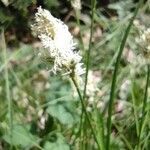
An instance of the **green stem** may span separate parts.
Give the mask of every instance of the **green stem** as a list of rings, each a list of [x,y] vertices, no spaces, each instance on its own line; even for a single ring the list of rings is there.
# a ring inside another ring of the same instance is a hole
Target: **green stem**
[[[96,0],[91,0],[92,6],[92,14],[91,21],[90,34],[89,47],[87,52],[86,63],[86,70],[85,79],[84,90],[83,95],[83,99],[85,99],[86,93],[87,84],[88,80],[88,74],[90,62],[90,56],[92,44],[92,37],[93,33],[94,19],[94,15],[96,4]]]
[[[98,142],[97,137],[96,139],[96,135],[92,127],[88,114],[86,111],[86,108],[84,103],[83,100],[85,100],[86,94],[86,90],[88,79],[88,73],[90,62],[90,55],[92,44],[93,27],[94,23],[94,13],[96,4],[96,0],[91,0],[91,2],[92,8],[91,6],[92,12],[91,20],[90,35],[89,46],[88,50],[86,54],[87,55],[86,58],[86,70],[85,81],[83,95],[83,99],[82,96],[80,97],[82,105],[82,111],[84,111],[85,115],[85,123],[87,118],[87,120],[91,128],[95,139],[97,143],[99,148],[100,148]],[[82,45],[83,43],[81,32],[80,31],[80,34]],[[79,26],[80,24],[79,19],[77,15],[77,20]],[[86,138],[86,129],[84,132],[85,134],[84,134]]]
[[[113,106],[114,96],[116,84],[116,82],[118,70],[119,65],[122,53],[125,46],[126,41],[130,31],[131,27],[136,16],[141,5],[143,1],[144,0],[140,0],[136,9],[132,18],[131,19],[125,32],[121,43],[119,49],[119,53],[118,53],[115,65],[115,67],[112,80],[111,89],[109,102],[108,111],[107,126],[107,135],[106,146],[106,150],[109,150],[110,148],[110,139],[111,131],[112,121],[111,123],[112,112]]]
[[[80,10],[75,10],[76,20],[77,20],[77,24],[80,30],[79,33],[81,44],[82,47],[81,47],[84,52],[84,45],[82,37],[82,32],[80,22],[80,12],[81,14]],[[83,118],[84,113],[83,115],[83,107],[82,109],[80,121],[80,124],[78,133],[80,136],[81,141],[80,139],[80,146],[81,144],[80,148],[83,148],[83,142],[84,140],[82,138],[82,129],[85,128],[81,126],[83,126],[84,119]]]
[[[131,94],[132,98],[133,108],[134,120],[135,118],[136,132],[138,136],[139,134],[139,124],[137,111],[136,106],[136,101],[134,89],[134,80],[133,79],[130,81],[133,81],[132,84]]]
[[[138,143],[138,150],[140,150],[140,145],[141,135],[143,128],[144,121],[146,113],[146,108],[148,93],[149,80],[150,76],[150,65],[147,65],[147,77],[145,89],[144,97],[143,102],[142,113],[142,117],[139,130]]]
[[[101,112],[95,107],[95,113],[96,111],[95,117],[96,115],[97,129],[98,127],[97,132],[98,132],[97,135],[98,133],[98,138],[100,146],[100,148],[101,150],[105,150],[104,134],[104,127],[103,116]]]
[[[95,140],[99,149],[100,149],[99,143],[95,132],[93,127],[89,116],[86,110],[86,109],[83,98],[82,97],[80,90],[76,81],[74,78],[75,77],[71,77],[72,80],[75,86],[80,99],[83,111],[84,111],[84,113],[89,125],[90,125],[91,130]]]
[[[83,122],[83,117],[84,113],[83,112],[83,108],[82,110],[80,120],[79,128],[77,133],[74,135],[76,135],[74,140],[73,140],[72,144],[74,144],[77,138],[80,137],[80,143],[79,141],[80,145],[80,150],[82,146],[82,136]]]

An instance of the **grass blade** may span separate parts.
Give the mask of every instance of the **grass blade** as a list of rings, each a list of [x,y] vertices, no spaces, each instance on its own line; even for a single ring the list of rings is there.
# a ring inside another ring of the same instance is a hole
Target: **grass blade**
[[[130,31],[131,27],[136,16],[141,5],[143,1],[144,0],[140,0],[136,9],[133,16],[130,21],[126,30],[123,36],[123,38],[119,48],[119,53],[118,53],[115,65],[115,67],[112,80],[111,89],[109,102],[108,111],[107,126],[107,135],[106,146],[106,150],[109,150],[110,148],[110,140],[111,128],[112,124],[111,120],[112,112],[113,104],[115,92],[116,83],[118,70],[119,65],[122,53],[125,46],[126,41]]]
[[[90,127],[93,135],[96,143],[97,143],[98,149],[100,149],[100,146],[98,141],[97,136],[91,122],[91,120],[87,112],[86,107],[84,103],[84,100],[81,94],[80,90],[76,81],[72,76],[71,78],[74,84],[80,99],[83,111],[87,120]]]
[[[9,78],[8,70],[7,58],[7,51],[6,44],[5,40],[4,29],[2,29],[1,34],[1,39],[2,45],[4,64],[7,64],[7,65],[5,65],[4,73],[5,81],[6,94],[6,98],[8,103],[8,118],[9,124],[10,136],[11,142],[12,140],[12,133],[13,125],[12,110],[12,103],[10,95],[10,91]],[[11,150],[12,148],[12,141],[11,143]]]
[[[146,114],[146,108],[148,93],[149,80],[150,76],[150,65],[147,65],[147,76],[145,90],[143,102],[142,113],[142,117],[139,130],[138,143],[138,149],[140,150],[140,145],[142,130],[143,132],[144,121]]]
[[[92,45],[92,37],[93,33],[94,19],[94,15],[96,4],[96,0],[91,0],[92,10],[92,16],[91,21],[90,34],[89,47],[87,52],[86,63],[86,68],[85,81],[84,86],[83,99],[85,99],[86,94],[86,90],[88,79],[88,74],[90,62],[90,56]]]

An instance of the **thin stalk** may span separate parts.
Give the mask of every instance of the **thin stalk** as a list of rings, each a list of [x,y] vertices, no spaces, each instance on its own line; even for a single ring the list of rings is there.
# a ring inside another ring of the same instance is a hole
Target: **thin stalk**
[[[136,100],[135,95],[133,89],[133,84],[135,83],[132,83],[131,96],[132,96],[133,110],[134,116],[136,127],[136,132],[138,137],[139,133],[139,125],[138,116],[136,108],[136,101],[135,103]]]
[[[143,145],[142,150],[144,150],[148,149],[149,145],[150,133],[148,133],[148,135],[144,138],[143,143]],[[147,116],[148,116],[148,115],[147,114]]]
[[[1,33],[2,41],[2,45],[4,60],[4,64],[6,64],[4,69],[5,79],[6,96],[6,97],[8,105],[8,116],[9,126],[10,134],[11,148],[12,150],[12,132],[13,126],[12,111],[12,103],[10,95],[10,91],[9,78],[8,71],[7,56],[7,51],[5,39],[4,33],[4,29],[2,29]]]
[[[82,136],[83,122],[83,115],[84,115],[83,111],[82,111],[80,119],[79,128],[76,134],[75,133],[75,137],[72,143],[72,146],[74,144],[78,137],[80,137],[80,142],[79,140],[80,145],[80,149],[82,149],[82,145],[83,141],[82,143],[83,139],[82,141]]]
[[[83,125],[84,115],[83,109],[82,109],[80,121],[80,125],[79,132],[80,138],[82,135],[82,129]]]
[[[146,83],[144,96],[143,103],[142,112],[142,116],[139,130],[138,143],[138,150],[140,150],[140,146],[141,134],[143,129],[144,121],[146,113],[146,107],[147,101],[148,97],[147,99],[148,95],[148,88],[149,84],[150,72],[150,65],[147,65],[147,78]]]
[[[80,90],[76,81],[74,78],[75,77],[71,77],[72,80],[74,84],[80,99],[83,111],[84,111],[84,113],[89,125],[90,125],[91,130],[94,138],[97,144],[98,148],[99,150],[100,148],[99,143],[95,132],[93,127],[89,116],[86,110],[85,104],[84,103],[84,99],[82,97]]]
[[[83,122],[83,149],[86,150],[87,150],[87,146],[89,137],[87,134],[88,131],[86,130],[84,130],[85,129],[87,128],[88,124],[86,117],[86,115],[84,120],[83,121],[85,122]]]
[[[110,142],[111,128],[112,124],[111,120],[112,114],[113,104],[115,92],[116,84],[118,70],[121,57],[123,50],[125,46],[126,41],[130,31],[131,27],[136,16],[141,5],[143,1],[144,0],[140,0],[136,9],[133,16],[130,21],[126,30],[123,36],[122,42],[121,43],[119,47],[119,51],[117,57],[115,65],[114,73],[113,74],[111,87],[110,96],[108,110],[107,126],[107,133],[106,146],[106,150],[109,150],[110,148]]]
[[[85,80],[84,87],[83,96],[83,100],[85,100],[86,94],[87,85],[88,79],[88,74],[90,62],[90,56],[92,45],[92,39],[93,33],[94,19],[94,15],[96,4],[96,0],[91,0],[91,12],[92,10],[91,21],[90,34],[89,45],[88,50],[86,54],[86,69]],[[92,127],[91,124],[90,124],[90,120],[86,117],[85,119],[85,123],[87,118],[87,122],[88,121],[91,127]],[[85,116],[89,115],[87,113],[86,112]],[[83,135],[86,135],[86,131],[85,129],[85,134]],[[96,141],[97,143],[98,145],[98,141]],[[95,136],[94,133],[93,135]],[[92,128],[91,129],[94,130]]]
[[[93,32],[94,18],[94,14],[96,2],[96,0],[91,0],[92,6],[92,15],[91,20],[90,35],[89,46],[86,59],[86,69],[85,82],[84,86],[83,99],[79,89],[78,88],[78,87],[75,80],[73,78],[73,81],[77,89],[77,91],[79,95],[81,101],[82,107],[82,114],[84,111],[85,115],[85,123],[83,119],[83,122],[85,124],[87,118],[87,120],[90,126],[94,137],[96,142],[97,142],[98,148],[99,146],[98,141],[96,137],[96,135],[92,127],[88,114],[86,111],[86,109],[85,105],[83,101],[85,99],[86,93],[86,89],[88,78],[88,73],[90,61],[90,55],[92,39]],[[77,23],[80,28],[79,12],[76,12]],[[82,46],[84,45],[83,43],[81,31],[80,33],[80,39],[81,37]],[[86,133],[86,129],[84,132]],[[82,132],[81,130],[80,132]],[[86,135],[85,133],[84,135]]]
[[[94,15],[96,4],[96,0],[91,0],[92,6],[92,12],[91,21],[90,34],[89,47],[87,52],[86,63],[86,70],[85,79],[84,90],[83,95],[83,99],[85,99],[86,94],[86,90],[88,78],[88,74],[90,62],[90,56],[92,45],[92,39],[93,33],[94,19]]]
[[[79,29],[79,33],[81,44],[82,47],[81,47],[84,53],[85,48],[84,50],[84,45],[82,37],[82,31],[80,21],[80,12],[81,14],[80,10],[75,10],[75,12],[77,24],[80,30]],[[80,136],[81,140],[80,141],[81,145],[81,149],[83,147],[82,144],[83,146],[82,132],[83,126],[82,128],[84,120],[83,119],[83,109],[82,109],[80,121],[80,125],[78,133]]]
[[[99,111],[95,106],[95,111],[96,115],[95,113],[97,125],[98,127],[97,132],[98,130],[98,138],[101,150],[105,150],[104,134],[104,127],[103,116],[101,112],[99,112]]]

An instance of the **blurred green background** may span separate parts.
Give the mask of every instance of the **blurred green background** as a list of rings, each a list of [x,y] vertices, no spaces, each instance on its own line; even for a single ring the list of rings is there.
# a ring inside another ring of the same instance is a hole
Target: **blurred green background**
[[[91,19],[91,0],[81,0],[82,7],[79,18],[77,18],[76,10],[73,8],[70,0],[63,1],[59,0],[0,0],[0,28],[1,32],[0,43],[0,150],[7,150],[11,149],[18,150],[34,150],[38,149],[51,150],[70,150],[68,149],[80,150],[80,141],[78,137],[78,131],[80,119],[81,107],[78,98],[75,94],[74,88],[67,76],[53,75],[49,73],[50,67],[41,61],[37,55],[38,51],[41,47],[39,39],[33,36],[30,27],[34,20],[34,16],[38,6],[49,10],[55,17],[59,18],[67,24],[77,44],[77,48],[83,56],[83,63],[85,60],[85,53],[88,48],[89,43]],[[94,16],[94,22],[90,65],[90,69],[93,73],[93,80],[100,79],[96,87],[97,89],[93,96],[96,103],[100,105],[98,111],[103,115],[104,121],[104,135],[106,135],[106,127],[107,109],[113,70],[118,48],[124,31],[134,10],[138,0],[97,0],[96,9]],[[138,36],[137,27],[133,25],[125,47],[121,62],[117,83],[115,104],[113,114],[112,138],[111,145],[112,150],[120,150],[135,149],[138,140],[137,133],[137,123],[141,113],[142,107],[142,102],[146,78],[146,67],[136,63],[135,59],[138,54],[138,46],[135,42],[135,37]],[[141,139],[142,150],[149,150],[150,146],[150,111],[150,95],[149,93],[147,108],[147,112],[145,120],[145,127]],[[146,0],[138,15],[136,21],[140,24],[146,27],[150,27],[150,1]],[[90,150],[97,149],[92,138],[91,132],[88,125],[84,129],[86,132],[87,139],[83,139],[87,146],[85,149]],[[96,121],[96,115],[95,111],[90,111],[91,118]],[[95,110],[95,106],[90,106],[90,109]],[[86,96],[88,99],[92,93]],[[150,94],[150,89],[147,90]]]

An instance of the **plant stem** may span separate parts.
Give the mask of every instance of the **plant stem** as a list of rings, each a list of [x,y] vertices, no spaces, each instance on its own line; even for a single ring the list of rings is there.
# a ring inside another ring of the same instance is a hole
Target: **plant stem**
[[[130,31],[131,27],[136,16],[141,5],[143,1],[144,0],[140,0],[136,9],[133,16],[130,21],[126,30],[123,36],[122,42],[121,43],[119,47],[119,53],[118,53],[115,65],[114,73],[113,74],[111,87],[110,96],[108,110],[107,126],[107,135],[106,146],[106,150],[109,150],[110,148],[110,142],[111,128],[112,124],[111,120],[112,114],[113,105],[114,97],[115,90],[117,77],[118,69],[122,53],[125,46],[126,41]]]
[[[94,19],[94,15],[96,4],[96,0],[91,0],[92,6],[92,12],[91,21],[90,34],[89,47],[87,52],[86,63],[86,70],[85,79],[84,90],[83,95],[83,99],[85,99],[86,94],[86,90],[88,79],[88,74],[90,62],[90,56],[92,44],[92,37],[93,33]]]
[[[93,127],[92,126],[92,122],[91,124],[90,118],[86,110],[86,109],[83,98],[82,97],[80,90],[76,81],[74,78],[75,77],[71,77],[72,80],[75,86],[80,99],[83,111],[84,111],[84,113],[89,125],[90,125],[91,130],[93,135],[98,147],[99,150],[100,148],[99,143],[95,132]]]
[[[98,138],[100,146],[100,148],[101,150],[105,150],[104,134],[104,127],[103,116],[101,112],[99,112],[99,111],[95,106],[95,111],[96,115],[95,113],[97,125],[98,129],[97,130],[98,134],[97,132],[98,135]]]
[[[134,89],[134,82],[133,78],[131,79],[132,83],[132,87],[131,92],[133,107],[133,112],[135,121],[136,129],[136,133],[138,137],[139,134],[139,125],[138,116],[136,108],[136,101]]]
[[[149,80],[150,76],[150,66],[148,63],[147,68],[147,78],[146,83],[144,96],[143,103],[142,112],[142,116],[139,130],[138,141],[138,150],[140,150],[140,146],[141,134],[143,129],[143,125],[146,113],[146,108],[148,93]]]
[[[76,10],[74,10],[75,12],[77,24],[80,30],[79,33],[79,35],[81,43],[81,48],[84,52],[85,51],[84,44],[82,37],[82,31],[80,21],[80,17],[81,11],[79,10],[74,9]],[[79,135],[81,139],[80,141],[81,145],[81,149],[83,147],[82,144],[83,146],[82,132],[83,126],[84,122],[83,124],[84,120],[84,119],[83,115],[84,117],[83,109],[82,109],[80,121],[79,131],[78,131],[77,135]]]
[[[87,120],[91,128],[93,135],[98,146],[100,149],[98,141],[96,137],[96,135],[92,127],[92,125],[90,121],[90,119],[87,112],[86,113],[86,108],[84,103],[83,101],[85,100],[86,94],[86,90],[88,78],[88,73],[90,61],[90,54],[92,43],[93,28],[94,22],[94,14],[96,2],[96,0],[91,0],[91,2],[92,8],[91,6],[92,12],[91,20],[90,35],[89,46],[88,50],[86,54],[87,55],[86,58],[86,70],[85,81],[83,95],[83,99],[82,97],[79,89],[78,88],[77,84],[76,84],[74,79],[73,79],[74,81],[73,81],[76,87],[81,101],[82,107],[82,113],[84,110],[85,116],[84,125],[85,123],[87,118]],[[78,26],[80,27],[79,15],[80,14],[76,13]],[[83,46],[83,42],[81,33],[80,31],[80,36],[82,44]],[[86,133],[86,130],[83,132]],[[84,135],[86,135],[85,133]]]

